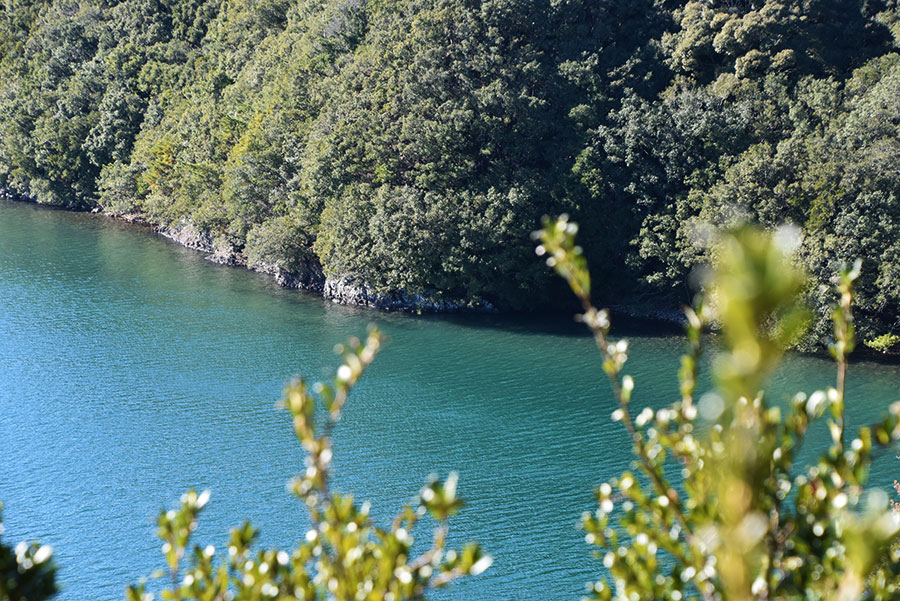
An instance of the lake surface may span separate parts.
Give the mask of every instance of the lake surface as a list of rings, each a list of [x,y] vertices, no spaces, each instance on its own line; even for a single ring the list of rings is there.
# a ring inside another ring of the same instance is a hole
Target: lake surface
[[[335,436],[337,487],[372,501],[374,514],[385,521],[419,490],[428,473],[458,470],[466,506],[452,524],[453,543],[476,539],[496,558],[490,571],[434,595],[436,599],[482,601],[576,599],[601,568],[574,525],[582,511],[593,508],[592,488],[627,467],[630,447],[622,429],[607,418],[614,407],[591,340],[566,321],[491,317],[447,318],[385,314],[338,306],[305,294],[279,289],[267,276],[212,265],[201,256],[146,231],[95,216],[47,210],[24,204],[0,202],[0,498],[5,504],[5,542],[36,538],[55,547],[64,601],[122,599],[124,587],[164,565],[155,534],[155,517],[189,488],[212,490],[212,500],[202,517],[195,541],[224,547],[228,529],[248,519],[261,529],[263,546],[291,546],[307,529],[305,513],[284,486],[303,466],[287,413],[274,409],[284,382],[292,373],[324,378],[338,364],[332,346],[376,322],[391,338],[355,393]],[[634,403],[661,406],[674,399],[681,338],[613,329],[631,341],[629,369],[637,381]],[[849,414],[852,425],[876,418],[900,393],[900,367],[858,362],[849,373]],[[824,359],[792,356],[771,386],[782,393],[826,387],[833,382],[834,366]],[[874,466],[871,486],[889,490],[900,469],[895,453],[887,452]],[[807,448],[809,454],[826,446],[822,430]]]

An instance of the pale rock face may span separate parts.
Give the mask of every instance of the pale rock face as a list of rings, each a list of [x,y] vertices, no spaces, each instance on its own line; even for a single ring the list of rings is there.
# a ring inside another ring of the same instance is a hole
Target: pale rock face
[[[272,275],[280,286],[316,292],[338,304],[362,306],[387,311],[438,313],[470,312],[489,313],[498,311],[490,302],[483,299],[436,299],[420,294],[414,294],[403,291],[384,293],[378,292],[361,278],[351,275],[326,277],[318,260],[313,256],[304,259],[299,270],[287,270],[275,264],[261,263],[248,264],[247,257],[229,244],[216,239],[210,234],[199,229],[189,220],[184,219],[170,226],[160,226],[157,231],[162,235],[182,245],[208,254],[207,259],[218,264],[234,266],[244,266],[252,270]]]
[[[251,270],[272,275],[281,287],[306,290],[323,293],[326,281],[321,265],[314,256],[303,260],[300,269],[291,271],[274,264],[259,262],[247,266]]]
[[[417,311],[429,313],[474,312],[496,312],[496,308],[488,301],[481,299],[476,299],[468,301],[455,299],[432,299],[420,294],[413,294],[403,291],[397,291],[389,293],[380,293],[375,291],[366,283],[358,278],[351,276],[334,277],[328,276],[325,281],[323,296],[335,303],[364,306],[386,311]]]
[[[160,226],[157,231],[163,236],[173,240],[186,247],[208,253],[215,253],[216,249],[213,243],[213,238],[208,232],[204,232],[196,228],[194,224],[186,219],[183,219],[177,223],[170,226]]]

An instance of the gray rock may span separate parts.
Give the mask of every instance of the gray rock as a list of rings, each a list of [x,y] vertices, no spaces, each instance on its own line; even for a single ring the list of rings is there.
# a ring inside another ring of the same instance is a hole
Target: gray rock
[[[193,223],[186,219],[183,219],[176,223],[168,226],[160,226],[157,230],[160,234],[186,247],[208,253],[212,254],[216,252],[216,248],[214,247],[212,234],[199,230]]]
[[[388,311],[439,313],[470,312],[496,312],[497,310],[490,302],[483,299],[446,299],[420,294],[415,294],[404,291],[394,291],[386,293],[378,292],[360,278],[352,276],[334,277],[329,276],[325,279],[323,296],[335,303],[363,306]]]
[[[278,265],[260,262],[248,265],[251,270],[272,275],[281,287],[306,290],[322,293],[325,287],[326,280],[320,262],[314,257],[309,257],[302,260],[300,269],[294,270],[287,270]]]
[[[386,311],[437,313],[472,312],[498,312],[495,306],[483,299],[454,299],[442,298],[437,294],[415,294],[404,291],[378,292],[361,278],[352,275],[335,277],[326,277],[317,258],[311,255],[302,260],[299,269],[287,270],[278,265],[260,262],[249,264],[246,256],[231,245],[198,228],[189,219],[182,219],[177,223],[157,228],[158,233],[182,245],[208,254],[207,259],[218,264],[234,266],[245,266],[252,270],[272,275],[280,286],[317,292],[336,303],[361,306]]]

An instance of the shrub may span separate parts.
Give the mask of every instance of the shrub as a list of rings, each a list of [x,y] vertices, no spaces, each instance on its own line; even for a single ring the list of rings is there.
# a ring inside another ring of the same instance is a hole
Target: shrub
[[[52,547],[35,543],[20,542],[13,548],[6,546],[0,540],[0,601],[42,601],[53,596],[57,590],[55,579],[56,568],[52,558]],[[3,534],[2,516],[0,516],[0,535]]]
[[[369,515],[369,503],[358,504],[352,495],[330,489],[331,437],[352,389],[381,346],[382,336],[373,328],[364,343],[355,338],[339,348],[344,358],[332,382],[315,384],[311,393],[307,382],[299,378],[286,387],[283,404],[292,413],[295,432],[307,454],[306,471],[291,482],[288,487],[308,508],[311,526],[302,542],[292,551],[276,550],[250,551],[257,532],[248,522],[231,532],[226,558],[221,560],[212,546],[189,549],[191,533],[196,528],[198,516],[209,498],[209,493],[188,492],[182,497],[180,507],[160,514],[158,523],[171,586],[162,593],[164,599],[210,601],[276,599],[280,601],[330,599],[337,601],[368,600],[396,601],[422,599],[429,589],[443,586],[462,576],[481,573],[493,561],[474,543],[458,551],[444,549],[449,519],[463,504],[456,494],[457,476],[452,473],[444,480],[430,479],[412,504],[403,509],[388,528],[377,527]],[[416,558],[411,556],[414,527],[428,513],[438,524],[430,548]],[[127,590],[128,601],[145,601],[153,597],[142,583]]]
[[[310,239],[299,224],[287,217],[275,217],[250,229],[247,235],[245,250],[250,266],[268,264],[290,271],[296,271],[302,268],[304,259],[312,256]]]
[[[689,349],[679,371],[681,398],[666,408],[631,411],[635,380],[626,373],[627,343],[609,339],[609,314],[592,306],[590,276],[581,250],[574,242],[578,227],[563,215],[536,233],[548,264],[567,280],[584,307],[581,319],[592,331],[619,406],[611,416],[630,433],[635,457],[633,470],[597,488],[598,509],[580,520],[588,542],[596,546],[607,572],[590,589],[591,598],[601,600],[702,599],[887,599],[896,597],[899,551],[890,547],[900,526],[900,515],[889,510],[887,495],[878,489],[865,495],[863,489],[875,447],[892,444],[900,435],[900,403],[894,403],[883,422],[863,428],[848,442],[844,424],[844,388],[848,356],[855,342],[851,304],[860,264],[841,272],[836,285],[838,300],[833,310],[834,338],[829,349],[837,364],[835,386],[810,394],[796,393],[786,408],[773,405],[761,388],[778,361],[786,344],[797,337],[807,319],[798,299],[805,279],[774,238],[748,226],[723,235],[715,251],[712,283],[687,312]],[[724,349],[714,362],[715,391],[694,399],[704,333],[713,320],[720,325]],[[815,465],[798,465],[795,456],[812,423],[826,415],[832,443]]]

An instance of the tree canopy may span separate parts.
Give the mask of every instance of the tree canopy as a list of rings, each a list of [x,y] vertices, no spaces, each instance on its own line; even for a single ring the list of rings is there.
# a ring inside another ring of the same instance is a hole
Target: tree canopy
[[[579,219],[601,299],[618,304],[641,301],[669,308],[690,300],[690,269],[709,259],[703,232],[747,219],[767,227],[790,222],[803,231],[802,261],[814,276],[809,291],[820,318],[812,338],[821,340],[828,327],[818,285],[827,284],[836,262],[858,254],[868,257],[857,288],[862,339],[888,341],[900,326],[900,180],[897,169],[900,111],[900,9],[893,0],[569,0],[26,0],[8,0],[0,15],[0,185],[44,203],[139,217],[164,227],[188,223],[250,262],[290,271],[314,264],[330,278],[352,278],[379,292],[403,291],[429,299],[485,300],[502,309],[565,304],[561,288],[530,260],[526,237],[542,215],[566,211]]]

